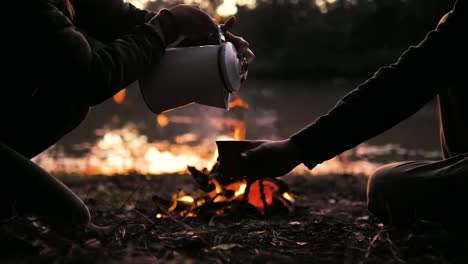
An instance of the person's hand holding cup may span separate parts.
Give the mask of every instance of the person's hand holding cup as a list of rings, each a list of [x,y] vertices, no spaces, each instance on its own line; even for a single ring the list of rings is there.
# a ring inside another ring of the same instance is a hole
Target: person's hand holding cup
[[[249,141],[217,141],[219,156],[218,160],[220,163],[219,167],[224,177],[231,179],[238,179],[244,177],[251,180],[266,178],[271,178],[286,175],[296,167],[302,163],[300,152],[298,148],[289,138],[288,140],[274,141],[261,140]]]

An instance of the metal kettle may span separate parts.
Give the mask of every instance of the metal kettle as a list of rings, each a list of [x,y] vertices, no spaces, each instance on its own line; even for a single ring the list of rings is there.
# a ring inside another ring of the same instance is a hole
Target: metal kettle
[[[145,76],[139,80],[140,90],[143,98],[146,104],[152,112],[158,114],[195,103],[229,110],[230,94],[237,92],[240,88],[242,83],[246,78],[247,68],[246,62],[238,57],[237,51],[233,44],[225,41],[223,33],[219,30],[220,38],[219,44],[215,45],[196,46],[194,47],[167,48],[160,62]]]

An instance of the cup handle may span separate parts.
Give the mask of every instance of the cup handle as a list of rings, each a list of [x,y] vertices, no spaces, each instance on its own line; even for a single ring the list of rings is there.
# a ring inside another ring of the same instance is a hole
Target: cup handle
[[[173,43],[169,44],[166,48],[173,48],[177,47],[180,43],[186,39],[186,38],[187,37],[182,35],[178,37]]]

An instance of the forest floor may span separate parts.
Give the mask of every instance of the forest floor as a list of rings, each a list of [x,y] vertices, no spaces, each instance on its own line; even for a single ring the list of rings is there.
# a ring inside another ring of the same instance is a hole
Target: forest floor
[[[365,200],[366,177],[344,175],[312,176],[289,176],[284,179],[296,199],[294,210],[288,214],[271,215],[267,218],[255,214],[227,215],[208,218],[184,218],[178,217],[156,218],[156,207],[152,199],[153,195],[168,197],[182,189],[189,193],[195,188],[192,177],[177,175],[155,176],[128,175],[108,177],[102,176],[89,177],[65,176],[61,177],[88,205],[94,221],[101,225],[111,225],[115,227],[110,234],[98,236],[85,233],[73,240],[60,235],[35,219],[11,218],[0,223],[0,263],[244,263],[468,263],[468,237],[449,232],[428,223],[420,223],[408,230],[398,230],[384,226],[367,211]]]

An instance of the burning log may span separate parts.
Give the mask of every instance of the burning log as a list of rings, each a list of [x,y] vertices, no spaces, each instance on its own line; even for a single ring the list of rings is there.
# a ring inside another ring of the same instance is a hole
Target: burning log
[[[221,183],[219,179],[223,178],[215,166],[211,172],[207,173],[200,171],[193,167],[189,167],[188,169],[198,186],[203,192],[196,196],[183,195],[173,197],[172,201],[168,201],[156,196],[153,197],[153,201],[163,211],[156,216],[159,218],[167,217],[166,213],[184,217],[208,217],[226,215],[243,215],[250,213],[267,217],[273,214],[280,213],[289,213],[293,211],[294,198],[288,191],[288,185],[281,180],[271,178],[267,179],[257,180],[250,182],[244,179]]]
[[[188,170],[195,180],[199,186],[201,190],[205,191],[206,192],[210,192],[214,190],[215,189],[215,185],[212,183],[210,183],[210,177],[209,175],[202,172],[201,172],[194,167],[190,166],[188,166]]]

